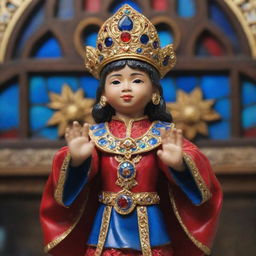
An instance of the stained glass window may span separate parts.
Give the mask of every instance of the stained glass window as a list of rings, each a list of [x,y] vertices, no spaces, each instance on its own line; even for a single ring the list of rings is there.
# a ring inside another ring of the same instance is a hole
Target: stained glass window
[[[109,12],[114,13],[125,4],[126,4],[130,5],[133,8],[139,12],[143,12],[142,11],[140,7],[135,1],[129,0],[115,0],[110,6]]]
[[[217,38],[207,31],[206,31],[202,33],[202,34],[199,38],[196,44],[195,54],[198,56],[202,57],[217,56],[221,56],[225,55],[225,53],[224,49],[221,44],[217,39]]]
[[[177,12],[180,17],[187,18],[193,17],[196,13],[196,5],[194,0],[176,0],[177,8]]]
[[[41,43],[36,45],[37,49],[34,49],[32,55],[33,57],[40,58],[57,58],[62,57],[62,53],[60,45],[56,38],[55,38],[49,34]]]
[[[50,102],[49,93],[61,94],[62,89],[64,85],[68,85],[72,90],[74,92],[81,88],[84,92],[84,97],[89,98],[96,98],[96,90],[98,86],[98,82],[93,76],[76,74],[70,75],[64,75],[60,74],[58,75],[31,76],[29,81],[30,95],[30,126],[31,134],[33,138],[38,138],[57,139],[58,137],[57,127],[49,127],[47,124],[50,119],[55,112],[47,106]]]
[[[163,11],[167,9],[168,7],[168,0],[151,0],[151,5],[154,10],[159,11]]]
[[[241,96],[242,106],[242,123],[243,135],[246,137],[256,137],[256,83],[244,77],[242,80],[242,89],[241,87],[242,92]]]
[[[168,27],[170,26],[164,23],[158,23],[160,24],[156,24],[156,28],[158,32],[159,40],[160,38],[161,47],[163,47],[169,44],[174,42],[173,34],[170,27]]]
[[[90,26],[86,27],[82,34],[83,36],[84,45],[86,45],[96,47],[97,35],[98,35],[99,27],[95,25],[88,25]]]
[[[84,0],[83,5],[84,10],[90,12],[95,12],[99,11],[100,7],[100,0],[92,0],[94,1],[88,0]]]
[[[231,106],[230,91],[230,84],[228,76],[224,75],[206,75],[194,76],[190,75],[178,76],[173,76],[167,75],[161,82],[163,89],[164,97],[167,103],[170,102],[174,102],[177,100],[176,96],[177,90],[181,90],[187,93],[190,93],[197,87],[201,88],[203,95],[203,99],[206,100],[213,99],[215,102],[213,109],[221,116],[220,120],[208,123],[209,134],[209,138],[214,139],[229,139],[230,137]]]
[[[57,11],[57,17],[61,18],[62,19],[71,19],[74,15],[74,9],[73,4],[74,6],[74,1],[66,0],[58,0]]]
[[[223,11],[218,5],[215,0],[210,0],[209,3],[209,14],[210,18],[219,29],[223,31],[225,35],[229,38],[236,52],[240,52],[240,47],[238,38],[236,34],[235,30],[231,24],[229,20]]]
[[[0,92],[0,138],[14,138],[18,137],[19,117],[20,117],[19,112],[19,85],[16,83],[12,83],[7,85],[6,87],[2,86],[1,85]]]
[[[14,57],[20,57],[25,45],[28,41],[31,36],[37,31],[39,30],[39,29],[42,25],[45,19],[45,12],[44,7],[43,5],[39,5],[37,9],[33,12],[31,18],[24,24],[24,28],[25,29],[21,30],[20,35],[17,40],[17,44],[15,48],[14,55]]]

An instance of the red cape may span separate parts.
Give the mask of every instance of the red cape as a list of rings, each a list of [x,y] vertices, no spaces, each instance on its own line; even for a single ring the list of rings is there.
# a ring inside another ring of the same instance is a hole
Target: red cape
[[[183,150],[195,164],[203,183],[204,183],[212,196],[199,206],[193,205],[191,202],[174,181],[170,173],[164,165],[161,167],[164,173],[159,190],[161,201],[160,205],[163,211],[165,218],[172,240],[175,256],[197,256],[209,254],[216,232],[220,212],[222,204],[222,193],[218,182],[205,156],[190,142],[184,140]],[[94,178],[84,189],[71,207],[67,208],[57,203],[54,197],[54,192],[59,181],[62,165],[68,151],[68,147],[64,147],[55,155],[51,174],[48,180],[43,194],[40,212],[40,216],[44,237],[45,250],[55,256],[84,256],[87,238],[98,203],[97,197],[100,185],[96,172],[97,172],[98,158],[96,151],[94,152],[90,176]],[[166,175],[169,181],[167,183]]]

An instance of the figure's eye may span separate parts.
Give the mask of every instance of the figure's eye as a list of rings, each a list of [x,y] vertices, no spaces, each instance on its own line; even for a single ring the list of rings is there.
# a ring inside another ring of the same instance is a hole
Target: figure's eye
[[[110,83],[116,85],[120,84],[120,82],[121,81],[115,80]]]
[[[143,80],[139,79],[136,79],[132,82],[136,83],[140,84],[138,83],[143,83]]]

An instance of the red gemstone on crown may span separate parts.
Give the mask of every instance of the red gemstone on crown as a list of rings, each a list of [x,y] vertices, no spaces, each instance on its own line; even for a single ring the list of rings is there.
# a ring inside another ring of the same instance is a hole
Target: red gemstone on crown
[[[128,43],[131,39],[131,34],[127,32],[123,32],[121,35],[121,40],[126,43]]]

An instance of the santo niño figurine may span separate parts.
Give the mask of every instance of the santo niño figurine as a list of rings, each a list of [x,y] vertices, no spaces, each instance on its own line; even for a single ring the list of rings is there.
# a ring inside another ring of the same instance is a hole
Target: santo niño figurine
[[[46,185],[41,204],[41,219],[46,251],[55,256],[115,255],[140,256],[160,255],[191,256],[210,255],[212,243],[215,235],[222,201],[222,193],[218,182],[206,158],[195,145],[183,138],[181,130],[175,128],[171,116],[166,109],[159,80],[175,65],[175,55],[171,44],[161,49],[156,29],[149,20],[126,4],[104,23],[98,34],[97,48],[86,47],[86,67],[100,82],[92,112],[96,125],[85,124],[82,128],[77,121],[67,130],[65,135],[68,146],[59,150],[53,160],[52,172]]]

